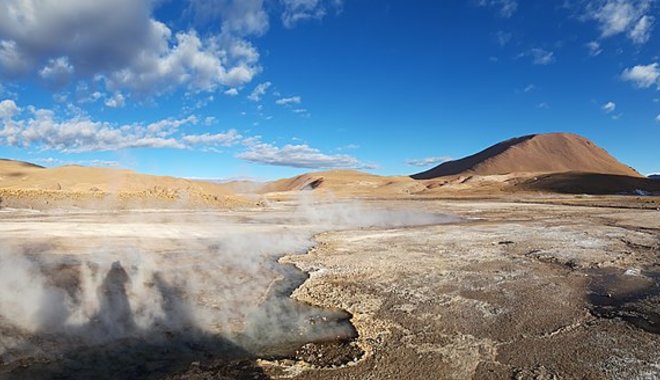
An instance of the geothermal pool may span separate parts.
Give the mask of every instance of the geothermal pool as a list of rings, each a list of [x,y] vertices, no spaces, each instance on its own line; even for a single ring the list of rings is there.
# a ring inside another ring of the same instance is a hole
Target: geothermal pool
[[[199,360],[220,357],[230,359],[284,356],[309,342],[348,342],[357,334],[349,321],[350,315],[340,310],[326,310],[295,302],[288,295],[307,279],[307,274],[277,261],[282,255],[303,254],[312,246],[314,234],[328,230],[366,228],[389,228],[447,223],[458,219],[448,215],[377,208],[357,203],[319,204],[304,201],[239,212],[164,211],[156,210],[112,212],[33,212],[22,210],[2,210],[0,214],[0,378],[105,377],[139,377],[166,375]]]

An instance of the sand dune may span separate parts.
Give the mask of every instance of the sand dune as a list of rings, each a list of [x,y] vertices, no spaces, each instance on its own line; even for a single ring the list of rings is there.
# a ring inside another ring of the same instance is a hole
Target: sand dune
[[[7,207],[31,207],[38,208],[61,207],[107,208],[180,206],[181,207],[226,207],[246,204],[248,202],[236,196],[225,186],[201,181],[194,181],[171,177],[144,175],[129,170],[75,166],[65,166],[53,168],[46,168],[25,162],[6,160],[0,160],[0,205]]]
[[[622,175],[640,177],[638,172],[618,161],[604,150],[585,138],[577,135],[564,133],[552,133],[531,135],[510,139],[492,146],[480,152],[462,159],[443,163],[427,171],[412,175],[416,179],[431,179],[444,176],[463,175],[497,175],[513,173],[549,173],[575,171]]]

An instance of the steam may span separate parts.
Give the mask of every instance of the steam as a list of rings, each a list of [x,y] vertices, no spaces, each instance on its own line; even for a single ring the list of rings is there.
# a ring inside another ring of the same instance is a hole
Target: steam
[[[251,352],[266,350],[271,346],[350,336],[354,333],[340,312],[322,310],[294,303],[288,296],[305,278],[304,273],[277,263],[277,258],[285,254],[303,253],[312,246],[312,235],[326,230],[351,228],[394,227],[452,222],[451,216],[389,209],[378,209],[355,202],[319,202],[305,196],[293,206],[276,206],[261,213],[231,215],[211,213],[153,215],[142,213],[114,215],[117,223],[83,230],[66,238],[71,241],[97,239],[101,250],[83,246],[73,251],[69,248],[50,248],[36,252],[20,247],[0,249],[0,363],[38,354],[54,355],[63,350],[111,343],[120,339],[137,339],[150,342],[172,342],[172,335],[194,340],[230,342]],[[44,340],[53,342],[51,352],[41,344]],[[48,223],[37,228],[54,228],[56,224]],[[142,231],[129,227],[141,225]]]

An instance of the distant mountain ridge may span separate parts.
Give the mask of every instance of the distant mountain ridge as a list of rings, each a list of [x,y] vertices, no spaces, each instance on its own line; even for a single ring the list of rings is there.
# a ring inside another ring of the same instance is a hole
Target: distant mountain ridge
[[[431,169],[411,176],[415,179],[431,179],[439,177],[459,175],[498,175],[514,173],[540,173],[583,172],[622,175],[636,177],[642,177],[637,171],[621,163],[604,150],[582,136],[566,133],[549,133],[547,134],[535,134],[514,138],[501,142],[473,155],[457,160],[445,162]]]

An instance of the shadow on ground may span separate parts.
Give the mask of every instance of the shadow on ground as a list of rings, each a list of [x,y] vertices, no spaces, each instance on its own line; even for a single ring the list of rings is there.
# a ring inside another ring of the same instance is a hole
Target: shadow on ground
[[[128,275],[119,262],[115,262],[107,274],[99,290],[100,308],[97,314],[81,327],[50,333],[46,328],[30,336],[25,346],[14,350],[16,359],[7,364],[0,364],[0,378],[9,380],[28,379],[146,379],[166,377],[173,374],[175,378],[194,378],[195,371],[189,369],[201,361],[214,360],[214,378],[242,378],[259,379],[267,377],[256,364],[252,354],[221,336],[209,334],[196,327],[179,290],[169,285],[158,276],[154,276],[154,284],[162,296],[164,316],[148,329],[141,329],[136,324],[130,308],[126,287],[129,280]],[[45,351],[43,355],[23,355],[19,353],[34,352],[35,347]],[[185,377],[176,377],[176,372],[187,370]]]

